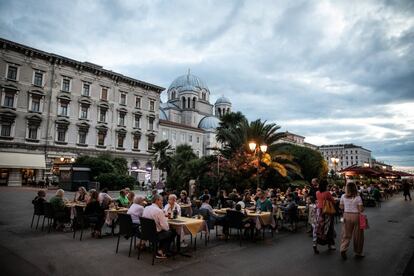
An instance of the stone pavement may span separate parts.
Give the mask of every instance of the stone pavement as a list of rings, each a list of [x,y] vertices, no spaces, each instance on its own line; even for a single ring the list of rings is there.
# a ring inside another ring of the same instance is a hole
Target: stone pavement
[[[195,275],[311,275],[403,275],[405,269],[408,275],[414,275],[412,259],[414,251],[414,202],[405,202],[400,194],[383,203],[381,208],[368,208],[367,213],[371,229],[366,231],[365,248],[365,258],[361,260],[354,259],[350,251],[348,261],[342,261],[338,252],[330,252],[321,246],[321,255],[313,255],[311,238],[302,229],[296,233],[281,232],[272,239],[268,233],[265,241],[251,242],[244,242],[241,248],[236,241],[224,242],[216,239],[213,234],[211,241],[207,247],[199,241],[197,251],[191,252],[193,258],[177,257],[173,259],[158,261],[151,267],[151,256],[144,252],[142,260],[137,260],[135,251],[128,259],[129,242],[122,238],[119,253],[115,255],[116,237],[106,237],[99,240],[90,238],[86,233],[83,241],[73,240],[71,233],[54,233],[49,234],[30,228],[32,209],[31,200],[34,196],[36,190],[27,188],[0,187],[0,264],[2,275],[142,275],[146,274]],[[340,228],[341,224],[336,225],[338,235],[337,240],[339,245]],[[48,197],[54,194],[50,191]]]

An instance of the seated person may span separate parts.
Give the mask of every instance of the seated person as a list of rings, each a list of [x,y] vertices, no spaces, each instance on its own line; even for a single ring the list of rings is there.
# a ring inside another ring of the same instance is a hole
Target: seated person
[[[127,195],[128,200],[129,204],[128,202],[128,207],[130,207],[133,203],[133,201],[135,197],[135,193],[133,191],[129,191]]]
[[[99,203],[98,199],[99,193],[95,190],[91,192],[89,201],[88,202],[85,209],[85,213],[84,213],[90,223],[94,223],[94,231],[92,234],[92,236],[97,238],[101,238],[101,230],[104,223],[104,220],[105,214],[104,210]]]
[[[256,210],[259,210],[263,212],[269,211],[267,212],[272,212],[273,208],[271,201],[268,199],[263,191],[258,191],[257,194],[258,200],[257,198],[256,205]]]
[[[128,207],[129,206],[129,202],[127,196],[126,198],[126,194],[124,190],[120,190],[120,195],[116,200],[120,206],[124,207]]]
[[[153,189],[149,194],[148,193],[146,198],[148,202],[152,202],[153,197],[158,194],[158,191],[155,189]]]
[[[75,193],[74,201],[85,202],[87,198],[86,199],[87,195],[87,192],[85,188],[86,187],[81,186],[77,189],[79,190]]]
[[[175,211],[177,212],[177,216],[181,216],[181,207],[176,203],[177,199],[176,195],[174,194],[170,194],[168,197],[168,201],[164,208],[164,213],[170,217],[174,214],[174,210]]]
[[[244,195],[243,200],[242,200],[245,205],[246,208],[249,208],[253,206],[253,202],[251,197],[250,192],[246,192]]]
[[[182,190],[180,194],[180,198],[178,199],[178,203],[181,204],[191,204],[191,200],[190,199],[187,195],[187,192],[184,190]]]
[[[144,197],[140,195],[138,195],[134,197],[132,205],[129,208],[127,212],[127,214],[131,215],[132,222],[135,224],[140,224],[140,222],[139,218],[142,217],[144,209],[145,204]]]
[[[98,199],[99,202],[103,209],[108,209],[109,205],[110,205],[113,199],[109,196],[107,188],[103,188],[99,194]]]
[[[231,193],[229,195],[229,199],[235,202],[238,202],[240,200],[240,196],[238,192],[237,193],[237,189],[233,189]]]
[[[32,204],[35,205],[37,205],[39,209],[38,211],[42,214],[44,213],[44,202],[46,202],[45,196],[46,198],[46,192],[44,190],[40,190],[37,192],[37,196],[32,200]]]
[[[220,216],[216,213],[214,211],[212,207],[209,202],[210,202],[210,196],[206,194],[205,193],[202,197],[202,203],[200,209],[199,207],[199,211],[206,210],[207,213],[208,211],[209,216],[209,220],[208,222],[210,230],[211,228],[211,227],[217,224],[218,225],[223,225],[224,221],[225,223],[225,218],[224,216]]]
[[[248,228],[252,226],[251,221],[251,220],[247,215],[242,209],[242,205],[238,203],[238,204],[235,205],[235,210],[239,212],[243,213],[243,226],[246,228]]]
[[[158,238],[160,244],[159,249],[156,254],[156,258],[166,258],[166,253],[170,251],[170,245],[174,238],[175,234],[174,232],[170,231],[168,221],[162,209],[162,197],[157,194],[153,196],[153,200],[151,205],[144,208],[143,217],[154,220],[156,227]]]
[[[60,189],[59,188],[56,192],[55,196],[52,197],[49,201],[53,210],[55,219],[55,223],[57,223],[56,227],[57,229],[61,229],[64,227],[64,223],[66,223],[70,221],[70,210],[67,208],[65,208],[65,204],[63,199],[64,197],[64,190]]]

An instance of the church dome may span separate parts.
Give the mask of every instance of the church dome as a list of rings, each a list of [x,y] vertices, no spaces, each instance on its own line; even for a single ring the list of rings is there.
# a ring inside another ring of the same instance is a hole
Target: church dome
[[[209,93],[210,92],[206,84],[198,77],[194,75],[190,74],[190,71],[188,74],[180,76],[173,81],[167,91],[174,90],[178,93],[186,91],[193,91],[198,93],[199,92],[203,91],[203,90]]]
[[[207,116],[200,120],[198,127],[205,130],[214,129],[215,129],[218,127],[219,127],[220,120],[216,117],[212,116]]]
[[[216,100],[215,105],[220,104],[231,104],[231,103],[230,99],[226,98],[228,97],[222,96]]]

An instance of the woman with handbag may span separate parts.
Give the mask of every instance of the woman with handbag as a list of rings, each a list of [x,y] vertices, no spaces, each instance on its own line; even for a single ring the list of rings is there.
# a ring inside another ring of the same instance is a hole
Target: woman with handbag
[[[364,209],[362,200],[358,193],[356,185],[353,183],[348,183],[345,190],[346,190],[345,194],[341,196],[340,203],[340,208],[344,210],[343,221],[342,233],[342,237],[340,249],[341,255],[344,260],[347,259],[346,253],[350,243],[350,242],[353,237],[353,243],[355,255],[357,257],[364,257],[363,253],[364,235],[364,230],[367,226],[366,217],[365,215],[361,214]]]
[[[334,228],[335,200],[331,194],[327,189],[328,183],[326,179],[322,179],[319,184],[319,191],[316,192],[317,205],[316,214],[316,218],[317,224],[313,232],[313,249],[315,254],[320,254],[317,248],[317,244],[324,245],[328,245],[328,250],[336,250],[335,245],[335,241],[336,233]]]

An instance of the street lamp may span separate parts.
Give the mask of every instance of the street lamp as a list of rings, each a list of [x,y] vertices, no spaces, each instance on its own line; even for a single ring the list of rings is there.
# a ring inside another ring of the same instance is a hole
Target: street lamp
[[[369,167],[369,163],[364,163],[364,167]]]
[[[62,162],[64,162],[65,158],[63,157],[61,157],[60,160]]]
[[[259,176],[260,156],[260,153],[266,153],[268,146],[264,144],[263,144],[259,146],[253,141],[248,143],[250,151],[252,151],[254,156],[257,157],[258,161],[257,168],[257,188],[259,188],[260,184],[259,186],[260,181]]]
[[[339,161],[339,158],[333,157],[332,156],[331,160],[334,166],[334,171],[336,177],[337,169],[337,165]]]

